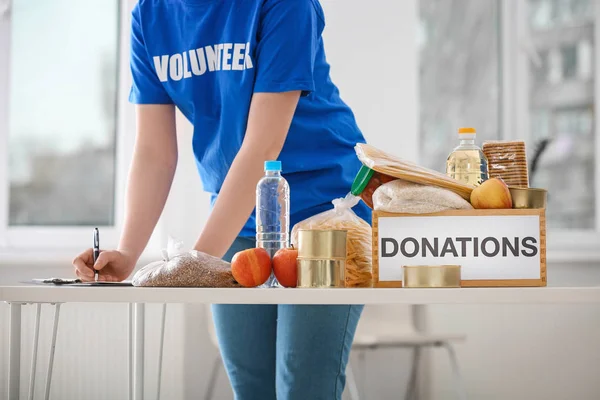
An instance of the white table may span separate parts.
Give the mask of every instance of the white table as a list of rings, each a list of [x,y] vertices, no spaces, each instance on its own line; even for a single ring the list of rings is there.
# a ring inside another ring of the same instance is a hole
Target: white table
[[[131,345],[133,349],[133,399],[142,400],[143,394],[143,349],[144,303],[193,303],[216,304],[401,304],[416,305],[439,304],[569,304],[600,303],[600,286],[549,287],[537,288],[472,288],[450,289],[253,289],[150,288],[116,287],[81,287],[26,285],[15,285],[11,286],[0,286],[0,300],[10,303],[10,318],[8,400],[18,400],[19,388],[21,331],[21,305],[31,303],[80,303],[93,302],[134,304],[133,321],[134,334]]]

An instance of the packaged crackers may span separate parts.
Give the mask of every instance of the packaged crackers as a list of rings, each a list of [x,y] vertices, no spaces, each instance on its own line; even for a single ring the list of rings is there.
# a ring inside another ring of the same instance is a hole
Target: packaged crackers
[[[483,143],[482,150],[488,160],[489,178],[501,178],[510,187],[529,188],[528,170],[525,141],[487,141]]]

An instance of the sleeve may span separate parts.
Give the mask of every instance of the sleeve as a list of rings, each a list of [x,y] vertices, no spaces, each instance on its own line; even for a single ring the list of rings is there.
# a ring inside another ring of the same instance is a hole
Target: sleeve
[[[132,77],[132,85],[129,97],[130,102],[136,104],[172,104],[173,102],[159,79],[149,55],[144,40],[140,18],[139,2],[132,11],[130,66]]]
[[[282,92],[300,90],[304,96],[315,90],[313,77],[315,60],[324,24],[323,16],[312,0],[266,0],[261,11],[261,23],[259,29],[255,57],[257,68],[254,92]]]

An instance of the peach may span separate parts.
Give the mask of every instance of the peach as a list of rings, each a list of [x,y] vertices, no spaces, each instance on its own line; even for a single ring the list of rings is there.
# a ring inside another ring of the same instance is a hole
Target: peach
[[[298,250],[291,248],[285,248],[277,251],[273,258],[273,269],[275,276],[280,284],[285,287],[297,287],[297,266]]]
[[[491,178],[482,183],[481,185],[472,191],[470,199],[471,203],[475,209],[508,209],[512,208],[512,198],[508,187],[502,179],[498,178]]]
[[[271,274],[272,269],[270,256],[266,250],[261,248],[251,248],[236,253],[232,259],[231,268],[234,279],[241,285],[245,287],[255,287],[263,284],[267,281]]]

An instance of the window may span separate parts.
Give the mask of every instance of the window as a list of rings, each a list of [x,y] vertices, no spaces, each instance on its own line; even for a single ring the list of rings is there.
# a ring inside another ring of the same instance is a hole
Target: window
[[[478,141],[498,138],[500,123],[500,74],[499,11],[498,0],[462,0],[458,1],[436,0],[418,0],[420,19],[419,42],[420,68],[420,114],[421,138],[420,143],[421,159],[422,165],[441,171],[445,170],[445,161],[452,148],[458,145],[457,131],[460,126],[472,126],[477,128]]]
[[[3,144],[0,149],[0,246],[18,246],[26,242],[50,240],[47,246],[81,246],[71,240],[80,231],[89,232],[89,226],[101,226],[112,232],[116,222],[117,135],[120,82],[121,1],[117,0],[1,0],[0,5],[0,138]],[[80,242],[89,245],[89,234]]]
[[[595,193],[597,189],[595,171],[598,155],[595,151],[597,137],[594,126],[595,93],[594,88],[594,31],[595,13],[593,0],[528,0],[524,8],[527,18],[527,32],[532,44],[532,49],[527,55],[531,60],[524,81],[530,81],[528,99],[531,124],[528,134],[529,143],[534,145],[547,144],[540,156],[539,167],[532,178],[532,184],[548,188],[550,194],[548,208],[548,228],[575,230],[597,230]],[[546,67],[535,63],[536,52],[549,54]]]
[[[549,189],[547,216],[548,228],[555,232],[596,231],[600,229],[597,200],[599,160],[595,115],[597,90],[595,84],[595,48],[594,28],[598,13],[592,0],[419,0],[420,27],[419,31],[421,128],[421,158],[425,165],[443,171],[445,158],[457,141],[455,133],[459,126],[475,126],[478,131],[478,142],[489,139],[523,139],[527,142],[530,167],[536,158],[535,168],[530,173],[530,185]]]
[[[115,133],[117,104],[118,34],[118,2],[102,0],[75,1],[14,0],[12,6],[12,20],[9,74],[9,226],[36,225],[112,225],[114,220]]]

